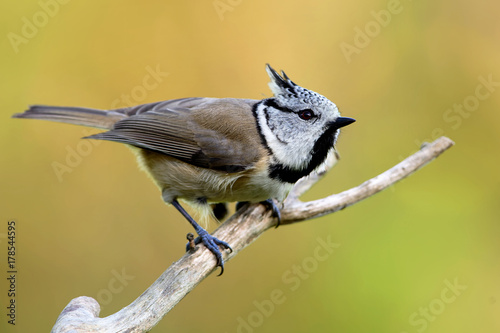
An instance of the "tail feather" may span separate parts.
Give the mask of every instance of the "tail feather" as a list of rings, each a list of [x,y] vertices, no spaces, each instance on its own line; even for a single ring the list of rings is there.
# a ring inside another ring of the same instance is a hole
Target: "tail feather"
[[[109,111],[79,107],[64,107],[56,106],[34,105],[23,113],[18,113],[11,116],[14,118],[26,118],[46,120],[67,123],[104,129],[111,129],[116,122],[128,117],[124,114],[113,111]]]

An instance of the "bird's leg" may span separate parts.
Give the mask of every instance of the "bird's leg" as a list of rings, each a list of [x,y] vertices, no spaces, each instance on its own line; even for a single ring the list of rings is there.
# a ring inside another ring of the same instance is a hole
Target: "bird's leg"
[[[221,271],[219,276],[223,274],[224,270],[224,262],[220,251],[218,247],[219,245],[224,249],[229,249],[232,253],[232,250],[228,243],[224,242],[211,235],[196,222],[184,209],[176,199],[172,200],[172,204],[188,221],[192,225],[199,237],[193,241],[197,244],[202,243],[216,256],[217,262],[217,266],[221,266]],[[191,247],[192,243],[191,242],[186,246],[188,251]]]
[[[276,218],[277,219],[277,223],[276,228],[280,225],[281,221],[281,215],[279,207],[278,207],[273,199],[268,199],[266,200],[261,202],[261,204],[265,205],[266,207],[272,211],[272,216]],[[236,206],[236,210],[238,210],[248,203],[249,202],[237,202]]]

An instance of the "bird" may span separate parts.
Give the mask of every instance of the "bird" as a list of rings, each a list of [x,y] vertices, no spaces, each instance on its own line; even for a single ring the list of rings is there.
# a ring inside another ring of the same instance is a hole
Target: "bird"
[[[33,105],[23,113],[13,114],[13,118],[39,119],[92,127],[107,130],[84,138],[118,142],[128,145],[134,152],[141,168],[147,172],[160,189],[164,202],[175,207],[192,226],[198,235],[193,243],[204,245],[216,257],[216,267],[221,267],[220,276],[224,271],[224,262],[220,249],[233,251],[228,243],[211,235],[186,211],[179,201],[187,204],[199,211],[210,214],[211,207],[219,207],[228,202],[261,202],[269,206],[279,225],[280,219],[280,210],[275,202],[282,202],[296,182],[321,167],[331,155],[337,155],[335,146],[341,128],[353,123],[355,119],[341,116],[336,104],[320,94],[297,85],[282,70],[280,75],[267,63],[266,70],[270,80],[269,87],[274,96],[259,100],[252,99],[195,97],[175,99],[110,110],[76,107]],[[194,246],[191,240],[185,248]]]

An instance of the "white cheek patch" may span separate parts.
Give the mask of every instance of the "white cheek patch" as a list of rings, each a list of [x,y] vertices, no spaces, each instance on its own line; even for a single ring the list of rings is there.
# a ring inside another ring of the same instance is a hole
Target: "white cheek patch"
[[[310,144],[309,142],[304,142],[304,144],[293,144],[293,146],[277,138],[276,134],[269,127],[265,112],[266,106],[261,104],[257,106],[256,114],[260,129],[266,141],[268,146],[272,152],[275,160],[280,163],[293,169],[300,169],[306,167],[311,159],[311,152],[309,148]]]

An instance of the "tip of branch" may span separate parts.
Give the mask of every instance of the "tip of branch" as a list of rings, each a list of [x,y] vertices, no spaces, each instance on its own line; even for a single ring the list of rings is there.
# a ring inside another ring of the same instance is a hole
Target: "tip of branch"
[[[75,324],[80,323],[86,323],[96,319],[100,312],[100,307],[97,301],[90,297],[85,296],[81,296],[71,300],[61,313],[58,318],[51,332],[51,333],[55,333],[70,332],[75,328]]]
[[[420,149],[422,150],[431,145],[435,146],[436,145],[440,145],[446,147],[446,149],[456,144],[455,143],[455,142],[449,138],[445,136],[441,136],[443,137],[440,137],[434,141],[430,143],[429,142],[425,142],[422,144]]]

